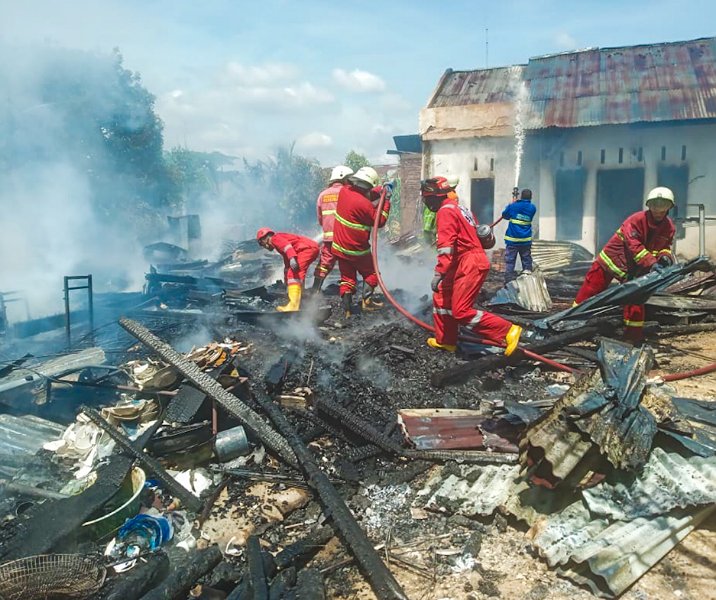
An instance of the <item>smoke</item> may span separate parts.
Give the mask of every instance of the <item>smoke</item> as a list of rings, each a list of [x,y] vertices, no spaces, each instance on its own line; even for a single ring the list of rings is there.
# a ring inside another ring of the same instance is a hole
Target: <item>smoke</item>
[[[436,262],[435,251],[422,246],[417,251],[405,256],[400,256],[392,245],[379,241],[378,255],[379,267],[383,279],[390,292],[400,291],[400,299],[404,307],[409,311],[415,313],[421,309],[424,304],[423,300],[426,295],[431,296],[430,283]]]
[[[140,288],[144,271],[138,232],[154,224],[147,205],[151,200],[152,187],[144,178],[139,160],[150,157],[124,153],[136,141],[132,136],[154,133],[161,145],[161,127],[151,111],[151,97],[132,80],[121,82],[124,72],[119,55],[98,55],[46,46],[17,48],[0,45],[3,56],[0,72],[3,93],[0,99],[0,205],[3,214],[0,227],[0,291],[20,290],[27,298],[33,318],[62,310],[62,276],[92,274],[96,291],[117,291]],[[9,304],[9,319],[22,315]]]

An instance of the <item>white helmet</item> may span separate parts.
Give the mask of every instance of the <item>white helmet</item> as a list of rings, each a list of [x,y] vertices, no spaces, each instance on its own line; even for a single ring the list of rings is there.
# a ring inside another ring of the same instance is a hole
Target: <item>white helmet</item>
[[[354,174],[350,178],[351,181],[359,185],[361,182],[365,184],[370,188],[376,187],[380,182],[378,174],[372,167],[362,167]],[[360,187],[366,187],[365,185]]]
[[[646,205],[650,206],[653,201],[655,206],[660,206],[665,207],[667,203],[670,204],[669,208],[672,208],[675,204],[673,192],[669,188],[663,187],[657,187],[652,189],[647,196]]]
[[[333,168],[331,172],[329,183],[331,183],[344,180],[344,179],[353,174],[353,170],[349,167],[344,165],[338,165]]]
[[[460,179],[458,175],[453,175],[447,177],[448,184],[453,188],[456,188],[459,183]]]

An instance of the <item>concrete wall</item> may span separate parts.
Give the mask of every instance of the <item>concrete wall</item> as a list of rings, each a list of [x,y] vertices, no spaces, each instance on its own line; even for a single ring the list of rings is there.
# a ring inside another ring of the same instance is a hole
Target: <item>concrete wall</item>
[[[558,168],[577,168],[577,156],[580,151],[586,175],[581,239],[576,241],[592,252],[596,251],[597,172],[601,169],[644,167],[644,195],[657,184],[658,165],[689,165],[688,203],[705,203],[707,217],[716,215],[716,123],[703,124],[599,126],[567,130],[543,130],[529,134],[526,141],[518,187],[531,187],[538,210],[534,233],[542,239],[555,239],[557,228],[555,197],[555,179]],[[439,175],[449,176],[456,175],[461,179],[457,189],[461,202],[470,207],[470,182],[472,178],[495,177],[495,216],[500,213],[503,205],[509,201],[511,190],[515,183],[515,138],[504,137],[479,137],[439,140],[424,140],[423,177]],[[687,258],[698,255],[698,226],[687,225],[685,238],[677,241],[677,253]],[[710,221],[706,231],[707,254],[716,259],[716,221]],[[499,246],[505,227],[501,223],[495,230]],[[697,215],[697,208],[689,208],[688,216]],[[682,146],[686,146],[686,160],[681,160]],[[662,147],[666,147],[666,160],[662,160]],[[601,162],[601,150],[605,150],[605,162]],[[622,163],[618,160],[620,147],[622,151]],[[490,169],[490,160],[494,160],[494,169]]]
[[[527,143],[531,150],[531,156],[539,156],[540,184],[539,193],[540,209],[539,213],[540,237],[544,239],[555,239],[557,217],[555,207],[555,174],[560,165],[565,168],[576,168],[578,152],[582,152],[582,167],[587,171],[584,195],[584,216],[582,226],[582,239],[577,241],[592,252],[596,250],[597,172],[601,169],[644,167],[644,197],[656,184],[659,165],[689,165],[688,203],[702,203],[706,205],[706,214],[716,216],[716,195],[712,192],[716,187],[716,124],[697,124],[663,125],[647,125],[587,127],[559,132],[543,132],[530,136]],[[687,225],[685,238],[677,241],[677,253],[688,258],[698,255],[698,226]],[[706,239],[707,253],[716,258],[716,220],[707,226]],[[689,208],[688,216],[697,215],[697,208]],[[686,146],[686,159],[682,161],[682,146]],[[666,159],[662,161],[662,146],[666,149]],[[605,162],[601,162],[601,150],[605,150]],[[618,161],[620,147],[622,151],[622,164]]]
[[[422,215],[422,204],[420,198],[420,185],[422,166],[422,154],[400,154],[400,160],[398,171],[401,183],[401,216],[400,214],[401,235],[412,232],[419,231],[422,226],[422,221],[418,226],[419,221],[418,214]]]

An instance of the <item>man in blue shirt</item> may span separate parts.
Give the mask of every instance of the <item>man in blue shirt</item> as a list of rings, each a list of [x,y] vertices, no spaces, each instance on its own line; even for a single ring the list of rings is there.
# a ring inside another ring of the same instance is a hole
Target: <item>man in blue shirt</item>
[[[502,217],[509,222],[505,236],[505,261],[506,265],[505,278],[505,285],[516,278],[515,268],[517,256],[519,253],[523,272],[531,272],[533,267],[531,252],[532,240],[532,221],[536,212],[536,208],[532,202],[532,190],[523,188],[519,198],[508,205],[502,213]]]

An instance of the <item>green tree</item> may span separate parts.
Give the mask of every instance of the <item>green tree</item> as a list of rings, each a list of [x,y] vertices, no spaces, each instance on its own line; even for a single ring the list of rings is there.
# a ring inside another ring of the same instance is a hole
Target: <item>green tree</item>
[[[358,153],[351,149],[347,154],[345,158],[344,164],[349,167],[355,172],[359,169],[366,166],[370,166],[370,163],[367,158],[363,155]]]
[[[173,203],[182,206],[189,212],[196,210],[203,205],[202,199],[209,195],[215,197],[219,195],[220,179],[219,171],[222,167],[232,165],[236,157],[229,156],[219,152],[206,153],[189,150],[181,147],[176,147],[164,154],[164,160],[172,187]]]

